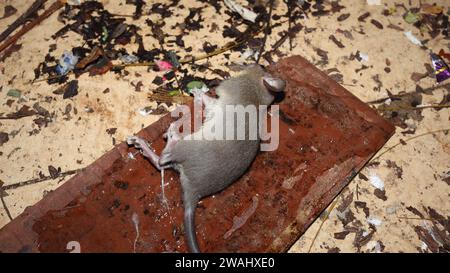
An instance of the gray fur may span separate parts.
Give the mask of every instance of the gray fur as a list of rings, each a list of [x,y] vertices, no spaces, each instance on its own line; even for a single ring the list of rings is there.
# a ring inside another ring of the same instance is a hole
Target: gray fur
[[[168,132],[170,147],[165,148],[159,161],[153,163],[161,168],[172,167],[180,173],[180,179],[182,187],[185,212],[184,222],[187,241],[189,248],[192,252],[199,252],[195,232],[195,209],[199,200],[222,190],[238,179],[250,166],[258,152],[260,143],[259,137],[255,140],[248,140],[248,126],[246,126],[246,140],[188,140],[181,138],[174,141]],[[242,75],[223,81],[216,89],[217,98],[207,104],[205,99],[205,113],[210,123],[216,109],[224,109],[226,105],[256,105],[269,105],[273,100],[273,96],[268,92],[268,88],[274,91],[280,91],[284,86],[284,81],[270,76],[259,66],[251,66],[246,69]]]

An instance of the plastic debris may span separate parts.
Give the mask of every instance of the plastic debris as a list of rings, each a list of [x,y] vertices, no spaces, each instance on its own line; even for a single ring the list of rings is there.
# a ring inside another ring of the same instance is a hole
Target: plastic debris
[[[380,226],[382,222],[381,220],[373,216],[370,216],[367,220],[368,223],[374,226]]]
[[[450,78],[450,71],[449,67],[439,55],[432,53],[430,53],[430,55],[435,73],[436,78],[437,82],[441,82],[449,78]]]
[[[67,3],[67,4],[72,6],[73,5],[77,6],[81,5],[81,0],[68,0]]]
[[[254,23],[257,17],[257,14],[250,10],[243,7],[232,0],[225,0],[224,2],[229,9],[236,12],[240,14],[243,19],[250,21]]]
[[[10,89],[7,94],[7,96],[18,98],[20,98],[22,96],[22,92],[20,90],[16,89]]]
[[[412,24],[414,24],[421,20],[422,18],[420,14],[414,13],[410,11],[404,16],[404,19],[407,23]]]
[[[119,60],[125,64],[136,63],[140,60],[139,59],[137,56],[131,55],[121,55],[119,58]]]
[[[247,48],[244,52],[243,54],[242,52],[242,57],[245,61],[246,60],[251,57],[255,54],[255,51],[253,49],[249,48]]]
[[[369,176],[369,180],[372,185],[376,188],[380,190],[384,190],[384,182],[378,175],[374,174],[370,174]]]
[[[369,55],[364,53],[359,52],[359,57],[360,57],[362,62],[368,62],[369,60]]]
[[[149,115],[153,112],[153,108],[151,107],[144,107],[139,109],[138,108],[138,112],[141,116],[145,117]]]
[[[423,46],[421,41],[414,36],[411,31],[405,31],[404,34],[412,43],[419,46]]]
[[[381,0],[367,0],[367,4],[371,6],[374,5],[381,5]]]
[[[132,160],[136,160],[136,159],[135,155],[131,152],[128,153],[128,158]]]
[[[203,93],[205,93],[209,91],[209,89],[206,85],[206,84],[200,81],[192,81],[187,84],[187,89],[190,94]]]
[[[159,71],[164,71],[171,70],[173,67],[174,66],[170,63],[166,61],[156,61],[156,65],[157,65]]]
[[[180,90],[175,90],[168,92],[168,95],[171,96],[175,96],[180,94],[181,93]]]
[[[56,71],[58,75],[64,75],[73,70],[78,61],[78,57],[71,52],[65,50],[62,56],[59,61],[59,63],[56,68]]]
[[[168,56],[172,65],[176,68],[180,67],[180,65],[177,55],[176,57],[176,53],[173,51],[169,51],[168,54]]]
[[[381,242],[375,241],[372,240],[367,243],[366,248],[367,250],[373,253],[382,253],[382,249],[380,243]]]
[[[108,30],[104,25],[102,28],[102,32],[101,39],[103,43],[105,43],[109,36],[109,34]]]

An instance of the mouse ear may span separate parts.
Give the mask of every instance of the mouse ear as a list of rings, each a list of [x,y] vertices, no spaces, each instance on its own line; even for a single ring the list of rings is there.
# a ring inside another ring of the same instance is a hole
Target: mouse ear
[[[265,86],[271,91],[276,92],[280,92],[284,90],[286,85],[285,81],[279,78],[274,77],[266,74],[266,75],[263,76],[263,81]]]

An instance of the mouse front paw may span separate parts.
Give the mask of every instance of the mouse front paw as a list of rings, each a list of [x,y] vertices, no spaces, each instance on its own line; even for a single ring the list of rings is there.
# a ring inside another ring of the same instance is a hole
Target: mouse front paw
[[[151,149],[151,145],[145,140],[139,137],[135,136],[129,136],[126,141],[128,145],[133,146],[137,149],[141,150],[145,155],[146,150]]]
[[[129,136],[126,141],[128,145],[133,146],[138,149],[141,149],[143,147],[143,143],[146,141],[138,137],[134,136]]]

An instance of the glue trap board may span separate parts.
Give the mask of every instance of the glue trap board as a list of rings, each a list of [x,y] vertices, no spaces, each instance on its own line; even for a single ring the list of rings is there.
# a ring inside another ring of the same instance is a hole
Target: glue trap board
[[[371,108],[300,56],[293,56],[282,60],[267,69],[287,82],[284,98],[279,101],[279,147],[273,152],[260,152],[247,172],[236,182],[222,192],[204,199],[199,204],[196,211],[196,228],[200,249],[205,252],[285,252],[303,233],[308,227],[327,207],[337,195],[394,133],[394,127]],[[161,173],[135,149],[122,142],[33,206],[29,207],[19,216],[0,230],[0,252],[69,252],[77,245],[82,252],[187,252],[184,235],[183,218],[183,207],[178,173],[170,170],[165,170],[165,194],[169,203],[165,206],[161,201]],[[149,141],[159,155],[165,144],[163,134],[174,119],[168,114],[136,134]]]

